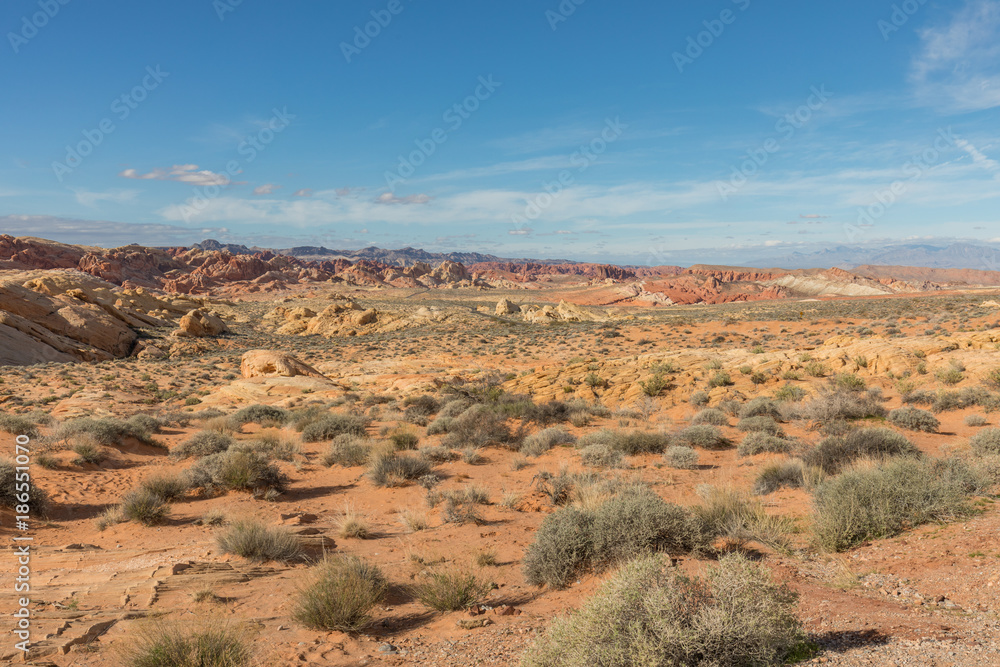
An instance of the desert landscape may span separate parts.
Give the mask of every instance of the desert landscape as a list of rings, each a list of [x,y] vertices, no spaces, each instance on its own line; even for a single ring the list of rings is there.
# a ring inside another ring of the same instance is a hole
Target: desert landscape
[[[273,251],[206,242],[194,247],[91,247],[0,235],[0,501],[0,528],[10,563],[30,533],[30,652],[3,645],[3,664],[109,667],[123,665],[614,665],[671,664],[1000,665],[1000,511],[1000,274],[988,271],[866,266],[808,270],[707,266],[636,267],[565,262],[425,258],[411,249],[358,257],[313,248]],[[16,567],[0,571],[3,608],[20,609]],[[209,663],[172,662],[193,642],[220,651]],[[30,473],[30,500],[19,496],[22,467]]]

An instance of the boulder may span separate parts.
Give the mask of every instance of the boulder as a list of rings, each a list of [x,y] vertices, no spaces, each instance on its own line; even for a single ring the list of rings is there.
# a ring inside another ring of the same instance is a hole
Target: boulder
[[[506,316],[521,313],[521,307],[506,298],[502,298],[497,304],[495,311],[495,316]]]
[[[279,351],[269,350],[251,350],[244,354],[241,361],[241,373],[244,378],[265,377],[285,377],[306,376],[322,378],[326,377],[314,368],[290,355]]]
[[[181,318],[178,324],[178,330],[173,334],[180,337],[193,337],[198,338],[219,336],[230,331],[221,318],[211,313],[207,313],[200,309],[194,309]]]

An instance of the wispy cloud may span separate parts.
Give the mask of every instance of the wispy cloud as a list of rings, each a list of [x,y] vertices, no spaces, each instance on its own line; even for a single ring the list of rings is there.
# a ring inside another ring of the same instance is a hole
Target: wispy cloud
[[[104,202],[120,204],[132,201],[138,194],[137,190],[118,189],[110,190],[106,192],[93,192],[83,188],[74,188],[73,190],[76,201],[82,205],[93,208]]]
[[[186,228],[167,224],[145,223],[130,223],[102,220],[88,220],[41,215],[9,215],[0,217],[0,229],[14,236],[30,236],[52,239],[67,243],[112,247],[134,243],[140,243],[152,246],[164,246],[187,245],[211,237],[226,237],[230,231],[224,227]]]
[[[1000,0],[971,0],[946,24],[926,29],[920,33],[922,43],[920,52],[914,58],[911,69],[911,79],[915,86],[917,98],[920,102],[947,112],[960,113],[988,109],[1000,106]]]
[[[400,197],[388,192],[381,195],[375,200],[378,204],[401,205],[426,204],[431,201],[431,197],[425,194],[409,195]]]
[[[163,168],[156,168],[147,173],[143,174],[132,168],[124,170],[119,173],[119,177],[138,180],[150,180],[173,181],[191,184],[196,186],[219,185],[226,185],[231,182],[227,175],[214,173],[209,170],[198,170],[198,165],[191,164],[175,165],[169,169]]]
[[[294,197],[300,197],[304,198],[313,196],[313,190],[308,188],[304,188],[296,191],[291,195]]]
[[[488,166],[456,170],[444,173],[430,175],[421,179],[413,179],[421,181],[451,181],[463,179],[486,178],[523,172],[556,170],[568,166],[569,162],[568,156],[550,156],[518,161],[504,162]]]
[[[253,193],[255,195],[268,195],[272,194],[283,186],[267,183],[254,188]]]

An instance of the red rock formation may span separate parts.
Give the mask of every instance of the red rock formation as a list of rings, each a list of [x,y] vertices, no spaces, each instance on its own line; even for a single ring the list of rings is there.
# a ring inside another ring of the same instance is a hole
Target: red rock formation
[[[82,248],[42,240],[23,237],[17,238],[4,234],[0,234],[0,269],[41,269],[76,268],[81,258],[87,252]]]

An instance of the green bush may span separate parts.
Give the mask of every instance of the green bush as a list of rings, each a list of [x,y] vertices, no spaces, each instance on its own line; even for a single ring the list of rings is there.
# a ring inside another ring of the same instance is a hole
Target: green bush
[[[697,391],[692,393],[688,401],[693,405],[698,406],[703,406],[708,404],[710,399],[709,394],[704,391]]]
[[[251,667],[258,664],[255,658],[254,636],[242,626],[200,621],[196,624],[183,624],[159,620],[145,621],[116,650],[118,654],[118,664],[128,667]]]
[[[371,451],[371,446],[368,441],[356,435],[344,434],[335,437],[322,461],[328,466],[338,465],[345,467],[352,467],[366,465]]]
[[[176,458],[203,457],[227,451],[235,441],[232,436],[213,430],[201,430],[193,435],[171,451],[171,455]]]
[[[120,509],[125,520],[136,521],[144,525],[149,526],[162,523],[169,514],[170,508],[166,505],[167,501],[159,495],[146,489],[140,488],[125,495],[121,500]]]
[[[170,501],[178,499],[184,496],[189,487],[187,479],[181,476],[160,475],[156,475],[145,479],[141,482],[139,488],[144,491],[152,494],[161,498],[165,501]]]
[[[492,585],[472,572],[462,571],[432,571],[424,576],[414,587],[414,596],[423,604],[432,609],[443,612],[467,609],[477,605],[483,601],[492,589]]]
[[[730,441],[722,435],[718,428],[708,425],[696,425],[687,427],[676,433],[673,439],[678,444],[690,447],[698,447],[706,449],[722,449],[731,445]]]
[[[785,585],[776,583],[767,569],[739,554],[729,554],[707,569],[705,580],[688,578],[661,556],[651,556],[632,561],[611,578],[581,610],[565,618],[557,619],[526,655],[522,664],[526,667],[588,667],[592,665],[638,666],[695,665],[780,665],[805,653],[805,632],[795,614],[797,594]]]
[[[893,424],[901,428],[927,432],[936,432],[940,426],[940,422],[930,412],[912,407],[905,407],[890,411],[887,418]]]
[[[286,410],[278,407],[256,404],[240,409],[229,417],[229,421],[232,426],[237,429],[247,423],[253,423],[263,425],[280,425],[285,423],[291,419],[291,414]]]
[[[774,393],[775,400],[781,402],[798,402],[805,398],[807,394],[805,390],[799,387],[790,384],[786,384]]]
[[[990,428],[979,431],[969,440],[974,452],[979,455],[993,455],[1000,454],[1000,428]]]
[[[384,600],[388,587],[388,581],[378,567],[357,557],[326,558],[312,570],[312,581],[299,592],[293,614],[295,620],[308,628],[327,631],[358,632],[370,623],[372,609]]]
[[[523,571],[528,584],[558,588],[563,588],[579,573],[587,568],[593,556],[592,524],[593,520],[592,514],[571,506],[561,509],[545,518],[538,530],[523,559]]]
[[[393,487],[404,486],[410,482],[430,473],[432,469],[431,463],[423,459],[413,456],[393,453],[381,453],[370,462],[367,474],[370,481],[375,485],[381,487]]]
[[[712,388],[731,386],[734,384],[729,373],[723,371],[719,371],[710,378],[707,385]]]
[[[648,553],[661,552],[675,554],[686,554],[707,546],[701,531],[701,525],[688,509],[666,502],[646,487],[641,486],[628,489],[601,504],[595,512],[591,526],[593,547],[593,562],[599,567],[607,567]]]
[[[835,386],[846,391],[860,392],[866,390],[866,383],[862,378],[852,373],[845,373],[837,376],[834,381]]]
[[[302,437],[305,442],[311,442],[330,441],[340,435],[347,434],[364,437],[367,433],[367,428],[371,421],[368,417],[349,414],[330,414],[305,426],[302,432]]]
[[[761,416],[747,417],[740,420],[737,424],[737,429],[746,432],[759,432],[768,434],[774,436],[783,436],[784,434],[780,425],[771,416]]]
[[[4,414],[0,416],[0,430],[16,436],[23,435],[33,439],[39,437],[39,431],[36,424],[31,420],[22,416],[14,415]]]
[[[765,452],[772,453],[786,453],[792,450],[792,443],[782,438],[760,431],[755,431],[747,434],[737,448],[737,453],[739,457],[752,456]]]
[[[254,562],[264,562],[273,561],[286,562],[298,559],[303,556],[302,546],[296,536],[280,528],[270,528],[257,521],[237,521],[217,535],[217,543],[222,552],[237,555]]]
[[[526,437],[520,449],[521,453],[527,456],[536,457],[546,452],[555,446],[565,444],[572,444],[576,442],[576,437],[561,427],[550,427],[532,434]]]
[[[146,429],[146,420],[124,421],[114,418],[79,418],[64,423],[57,431],[57,437],[64,440],[77,436],[85,435],[93,438],[98,444],[106,446],[120,446],[126,438],[133,438],[145,444],[152,444],[152,433]]]
[[[600,443],[584,446],[580,451],[580,457],[585,466],[604,468],[618,468],[626,466],[622,452],[613,449],[607,445]]]
[[[586,434],[579,439],[576,444],[578,448],[586,448],[593,445],[603,445],[614,451],[627,455],[636,455],[646,453],[660,453],[670,444],[670,437],[666,434],[641,431],[621,431],[609,429],[602,430]]]
[[[199,488],[219,487],[231,490],[243,490],[261,493],[270,490],[281,492],[286,489],[287,481],[283,474],[259,452],[251,451],[232,450],[201,458],[188,472],[188,479],[192,487]]]
[[[699,457],[698,453],[692,448],[685,446],[672,446],[665,451],[664,458],[666,464],[675,469],[692,469],[696,467]]]
[[[788,523],[784,518],[768,515],[760,502],[744,493],[733,489],[705,485],[697,489],[703,503],[695,506],[691,509],[700,522],[702,532],[706,539],[721,537],[743,542],[752,541],[777,549],[787,549],[787,541]]]
[[[413,450],[417,448],[419,444],[419,436],[415,433],[408,430],[400,430],[390,434],[389,438],[394,447],[397,451]]]
[[[709,408],[701,411],[694,416],[691,420],[691,425],[702,425],[725,426],[729,426],[729,418],[723,411],[716,408]]]
[[[72,451],[78,456],[73,462],[78,465],[89,464],[100,464],[106,457],[100,446],[95,443],[89,436],[78,442],[73,446]]]
[[[35,517],[46,517],[49,501],[47,493],[32,482],[28,491],[23,488],[18,491],[18,483],[23,484],[25,479],[18,480],[18,475],[23,473],[17,473],[15,462],[9,459],[0,458],[0,507],[15,508],[19,505],[29,504],[29,515]],[[17,510],[15,514],[26,514]]]
[[[754,495],[765,495],[776,491],[782,488],[801,488],[804,484],[804,464],[799,460],[792,459],[785,461],[777,461],[764,466],[754,482],[753,491]]]
[[[776,419],[780,419],[781,415],[779,408],[775,402],[766,397],[761,396],[753,399],[740,408],[738,415],[741,420],[751,418],[764,416]]]
[[[506,416],[497,412],[493,407],[485,405],[473,405],[450,422],[448,432],[443,441],[444,445],[453,448],[499,446],[514,448],[520,443],[508,426]]]
[[[967,515],[970,511],[968,481],[953,471],[944,470],[933,461],[908,458],[895,458],[878,467],[849,470],[822,483],[815,491],[815,533],[820,546],[833,551],[843,551],[868,540],[894,536],[909,528],[933,521],[943,521]]]
[[[835,474],[852,462],[860,458],[871,458],[882,459],[898,456],[920,457],[922,453],[902,434],[887,428],[864,428],[851,431],[843,436],[832,436],[821,441],[817,446],[803,454],[802,458],[806,465],[819,467],[828,474]]]

